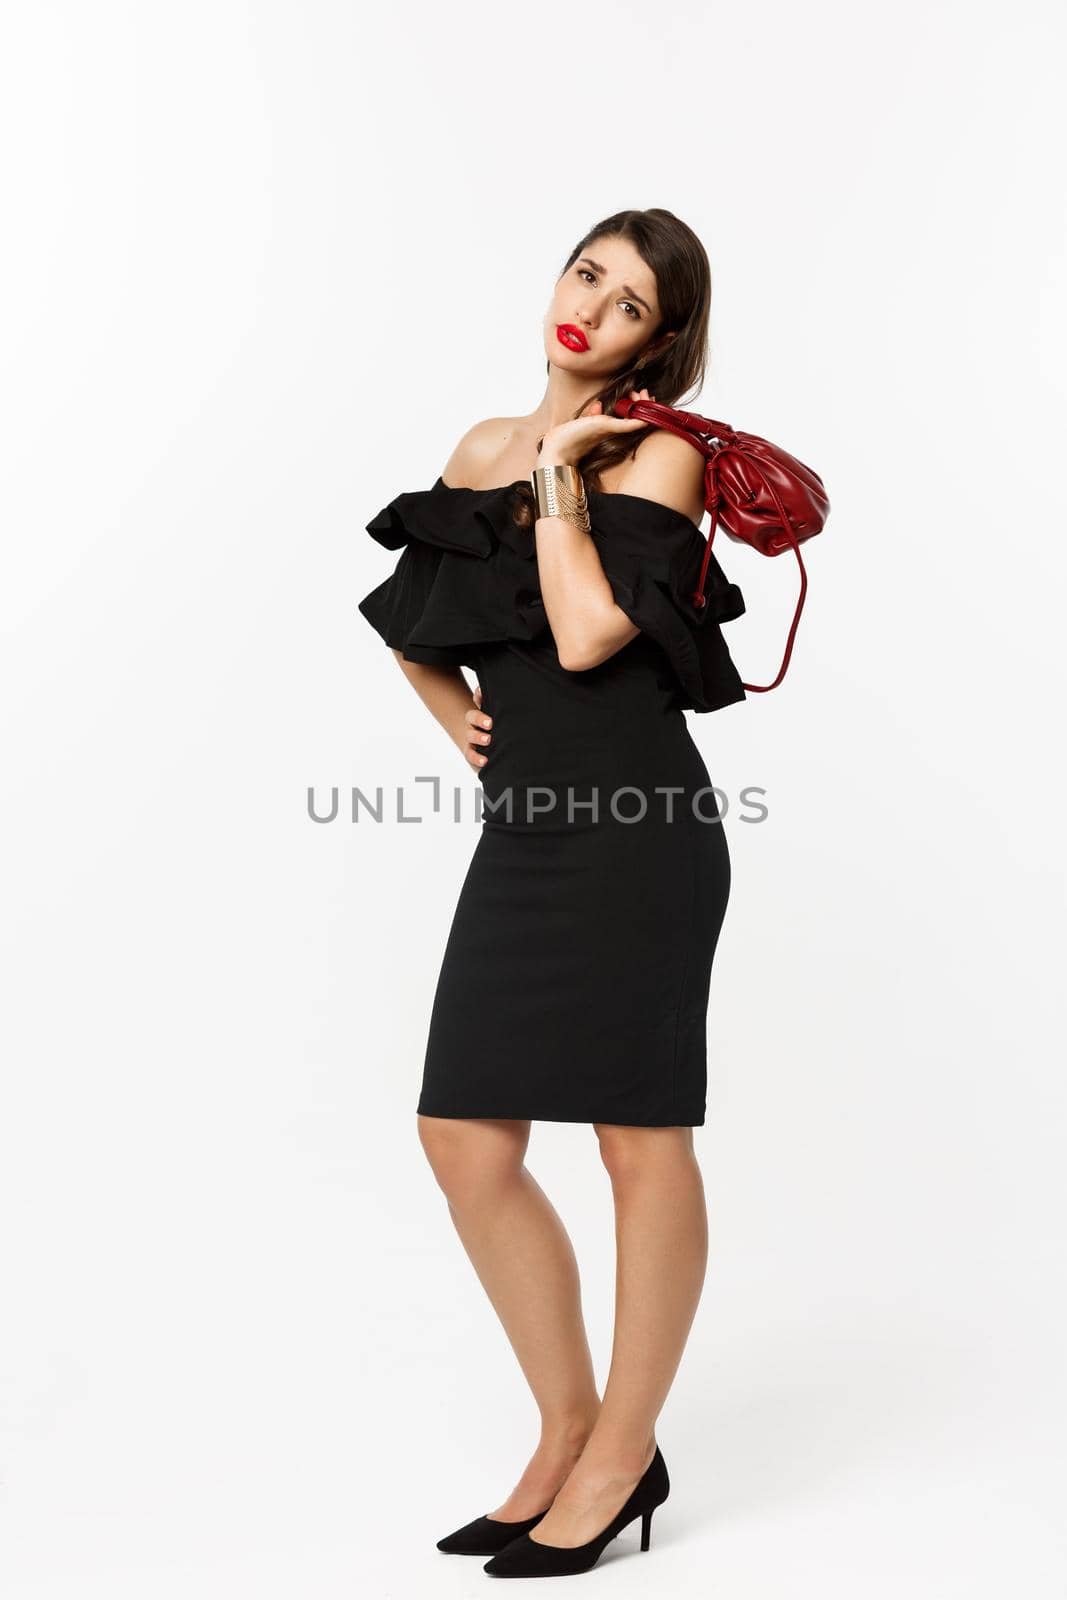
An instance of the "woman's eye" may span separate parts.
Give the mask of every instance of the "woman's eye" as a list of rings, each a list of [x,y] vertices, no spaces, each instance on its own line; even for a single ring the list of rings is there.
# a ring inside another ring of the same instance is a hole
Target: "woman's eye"
[[[641,316],[640,311],[630,302],[622,302],[623,305],[629,308],[627,315],[632,317],[633,320],[640,320]],[[588,269],[578,268],[578,275],[583,278],[587,278],[591,279],[595,282],[594,274]]]

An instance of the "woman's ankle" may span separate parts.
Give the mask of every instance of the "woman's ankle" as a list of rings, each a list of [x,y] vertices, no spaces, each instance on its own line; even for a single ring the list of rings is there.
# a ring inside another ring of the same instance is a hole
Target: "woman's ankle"
[[[599,1412],[598,1408],[585,1413],[568,1414],[562,1417],[542,1420],[540,1447],[553,1452],[580,1454],[595,1427]]]
[[[582,1453],[582,1471],[592,1479],[619,1480],[638,1479],[647,1468],[655,1452],[656,1443],[654,1434],[613,1433],[600,1428]]]

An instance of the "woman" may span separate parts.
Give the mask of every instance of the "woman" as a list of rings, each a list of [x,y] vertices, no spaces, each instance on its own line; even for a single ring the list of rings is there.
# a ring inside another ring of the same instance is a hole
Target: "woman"
[[[448,1552],[493,1554],[484,1570],[502,1577],[587,1571],[620,1528],[642,1515],[642,1549],[670,1481],[653,1433],[697,1308],[707,1261],[707,1214],[691,1129],[705,1121],[707,1007],[712,959],[728,900],[731,862],[709,775],[682,713],[711,711],[746,697],[718,625],[744,612],[743,598],[711,557],[701,607],[692,599],[703,554],[704,457],[684,439],[611,412],[625,394],[675,404],[701,386],[706,360],[711,275],[703,246],[685,223],[662,210],[620,212],[595,226],[571,252],[544,319],[547,386],[529,416],[485,420],[467,431],[431,489],[401,493],[366,526],[375,540],[402,553],[393,574],[359,604],[423,701],[480,777],[484,820],[449,933],[435,995],[417,1113],[420,1138],[462,1241],[509,1338],[541,1412],[541,1437],[517,1484],[498,1506],[438,1542]],[[616,1320],[610,1373],[599,1397],[583,1321],[575,1256],[562,1222],[524,1163],[532,1119],[591,1122],[614,1190],[617,1244]],[[460,667],[479,679],[473,695]]]

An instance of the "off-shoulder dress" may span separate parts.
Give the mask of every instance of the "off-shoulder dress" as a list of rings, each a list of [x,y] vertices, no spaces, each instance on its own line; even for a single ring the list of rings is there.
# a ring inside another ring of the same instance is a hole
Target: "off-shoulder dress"
[[[492,725],[487,764],[480,770],[481,829],[452,919],[434,994],[417,1111],[432,1116],[529,1119],[655,1126],[704,1124],[707,1092],[707,1017],[712,964],[730,892],[730,854],[712,781],[683,712],[710,712],[746,698],[720,626],[746,610],[741,592],[710,556],[703,611],[691,603],[706,542],[691,518],[656,501],[620,492],[588,492],[593,538],[616,602],[641,632],[592,670],[572,671],[561,667],[540,591],[534,529],[515,518],[518,482],[484,490],[448,485],[439,477],[431,488],[399,494],[365,526],[374,541],[401,555],[390,575],[359,602],[359,611],[383,639],[413,662],[467,667],[475,672]]]

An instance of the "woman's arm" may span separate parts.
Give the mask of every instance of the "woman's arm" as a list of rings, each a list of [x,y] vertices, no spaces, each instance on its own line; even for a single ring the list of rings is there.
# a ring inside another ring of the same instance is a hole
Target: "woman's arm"
[[[540,586],[560,665],[567,671],[587,671],[618,651],[640,631],[615,602],[592,537],[562,517],[537,518],[535,532]]]
[[[561,666],[572,671],[589,670],[617,652],[640,632],[615,601],[592,537],[561,517],[544,517],[536,520],[535,529],[540,586]],[[644,439],[616,486],[617,491],[648,498],[690,516],[697,505],[703,506],[704,458],[691,444],[667,432],[660,430]],[[568,459],[552,453],[549,439],[545,441],[542,465]]]
[[[478,685],[472,693],[459,667],[434,666],[408,661],[399,649],[391,647],[402,671],[431,714],[461,751],[470,766],[477,771],[485,764],[487,756],[483,751],[489,744],[492,719],[481,710],[481,689]]]

